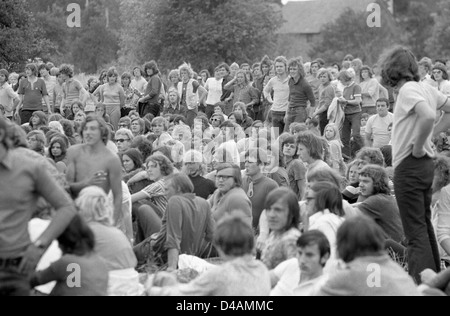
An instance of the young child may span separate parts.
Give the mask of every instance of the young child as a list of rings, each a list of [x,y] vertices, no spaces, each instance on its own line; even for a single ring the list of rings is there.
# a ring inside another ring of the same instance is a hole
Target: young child
[[[360,134],[363,140],[365,139],[365,127],[370,116],[368,113],[363,113],[361,116],[361,123]]]
[[[331,167],[337,171],[342,175],[345,176],[346,172],[346,166],[343,160],[342,153],[342,149],[343,145],[341,141],[340,136],[339,129],[336,124],[328,124],[325,128],[324,133],[324,137],[328,142],[330,150],[331,161],[332,165]]]
[[[321,133],[319,129],[319,123],[318,119],[314,118],[309,118],[306,120],[306,124],[307,126],[309,131],[310,131],[314,134],[319,137],[321,137]]]
[[[52,281],[57,281],[50,295],[53,296],[106,296],[109,278],[108,275],[108,270],[103,260],[94,252],[95,240],[93,232],[79,215],[76,215],[63,233],[58,239],[59,246],[63,254],[60,260],[53,263],[49,268],[35,273],[30,281],[32,287],[39,285],[47,284]]]

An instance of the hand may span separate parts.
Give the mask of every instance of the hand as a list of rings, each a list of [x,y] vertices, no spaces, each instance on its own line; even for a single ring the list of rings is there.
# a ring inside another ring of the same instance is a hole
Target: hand
[[[262,239],[263,238],[258,237],[256,244],[256,249],[262,251],[264,249],[265,243]]]
[[[289,117],[285,116],[283,120],[286,125],[287,122],[287,118]]]
[[[94,176],[86,181],[87,186],[100,186],[104,184],[107,180],[107,173],[102,171],[100,171],[96,173],[95,172]]]
[[[426,154],[425,150],[422,148],[416,148],[414,145],[412,153],[413,157],[418,158],[423,158]]]
[[[438,275],[435,272],[430,269],[427,269],[420,273],[422,283],[429,284],[433,281],[432,280]]]
[[[137,101],[140,103],[145,103],[145,99],[143,98],[141,98]]]
[[[154,277],[152,286],[160,287],[173,286],[178,284],[176,277],[172,272],[171,274],[168,270],[168,272],[158,272]]]
[[[24,254],[22,258],[22,260],[19,267],[19,273],[25,274],[29,274],[36,270],[36,268],[41,258],[45,251],[45,250],[37,247],[33,244],[31,244],[27,249]]]

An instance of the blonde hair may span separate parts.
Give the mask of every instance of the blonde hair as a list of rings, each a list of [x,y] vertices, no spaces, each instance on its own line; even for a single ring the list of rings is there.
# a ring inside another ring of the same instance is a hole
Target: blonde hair
[[[109,226],[113,224],[113,209],[106,194],[102,188],[95,186],[89,186],[82,190],[75,202],[80,214],[86,222],[96,222],[104,225]]]
[[[324,137],[327,141],[331,141],[334,140],[338,141],[342,148],[343,146],[343,145],[341,141],[341,138],[338,126],[335,124],[333,123],[327,124],[324,130]],[[331,127],[334,131],[334,137],[331,139],[327,139],[325,136],[325,132],[328,127]]]

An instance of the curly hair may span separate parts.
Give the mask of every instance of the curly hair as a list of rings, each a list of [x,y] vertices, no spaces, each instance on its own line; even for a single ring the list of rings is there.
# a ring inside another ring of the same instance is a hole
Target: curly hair
[[[70,78],[72,78],[74,74],[74,70],[72,65],[64,64],[62,64],[59,68],[59,72],[60,74],[64,74],[68,76]]]
[[[307,132],[303,132],[298,135],[296,140],[297,144],[302,144],[308,149],[310,157],[317,160],[322,160],[324,155],[324,143],[321,138],[316,136],[312,132],[306,131]]]
[[[359,177],[367,177],[372,179],[373,183],[373,195],[379,194],[383,194],[390,195],[389,178],[387,173],[385,169],[378,165],[365,165],[359,173]]]
[[[450,158],[447,157],[442,155],[438,155],[434,160],[434,179],[432,188],[434,193],[439,191],[450,183]]]
[[[152,162],[158,165],[163,176],[167,176],[173,173],[174,169],[172,162],[164,155],[160,153],[157,153],[153,155],[146,159],[146,165],[147,167],[150,162]]]
[[[383,154],[379,148],[377,148],[363,147],[357,154],[356,158],[362,160],[366,161],[370,164],[380,165],[378,166],[384,167],[385,163]]]

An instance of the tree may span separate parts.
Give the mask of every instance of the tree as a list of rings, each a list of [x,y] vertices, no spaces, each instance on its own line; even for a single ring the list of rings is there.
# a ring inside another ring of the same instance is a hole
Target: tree
[[[147,14],[142,13],[134,16],[145,20],[125,22],[120,42],[126,46],[122,48],[121,54],[131,51],[136,50],[134,57],[140,62],[152,59],[156,59],[163,68],[175,67],[184,62],[190,63],[195,69],[208,68],[221,62],[248,61],[271,50],[274,42],[274,33],[283,21],[280,10],[275,8],[272,0],[251,0],[245,1],[231,0],[144,0],[144,5],[150,9]],[[122,1],[122,22],[130,18],[129,13],[136,9],[138,1],[133,1],[128,5]],[[136,24],[147,26],[146,36],[138,36],[139,42],[132,36],[131,26]]]
[[[399,42],[399,30],[392,16],[388,11],[385,5],[381,5],[381,27],[369,27],[367,23],[369,12],[356,12],[351,9],[345,10],[337,20],[324,26],[321,34],[321,38],[313,44],[309,55],[316,58],[321,57],[330,62],[341,62],[346,54],[350,53],[357,57],[361,58],[365,64],[373,65],[385,48]]]
[[[104,1],[100,1],[89,3],[82,15],[82,27],[79,29],[72,29],[72,35],[73,43],[71,46],[71,50],[73,58],[73,62],[78,70],[89,73],[95,73],[103,66],[117,59],[117,55],[119,48],[119,32],[116,30],[120,28],[119,11],[119,3],[116,1]]]
[[[51,43],[42,36],[42,31],[36,23],[33,17],[29,12],[28,5],[28,1],[24,0],[1,0],[0,5],[0,65],[11,70],[22,70],[21,67],[27,60],[39,56],[52,48]]]
[[[434,24],[434,18],[430,6],[422,2],[411,1],[405,14],[399,15],[398,20],[399,24],[402,29],[402,41],[411,48],[411,49],[417,57],[421,56],[422,57],[426,55],[425,47],[424,43],[431,37]]]
[[[433,29],[431,38],[426,42],[426,51],[429,55],[429,57],[436,58],[443,57],[450,58],[450,18],[449,20],[450,12],[450,1],[444,0],[439,3],[439,8],[438,13],[435,20],[435,24]]]

